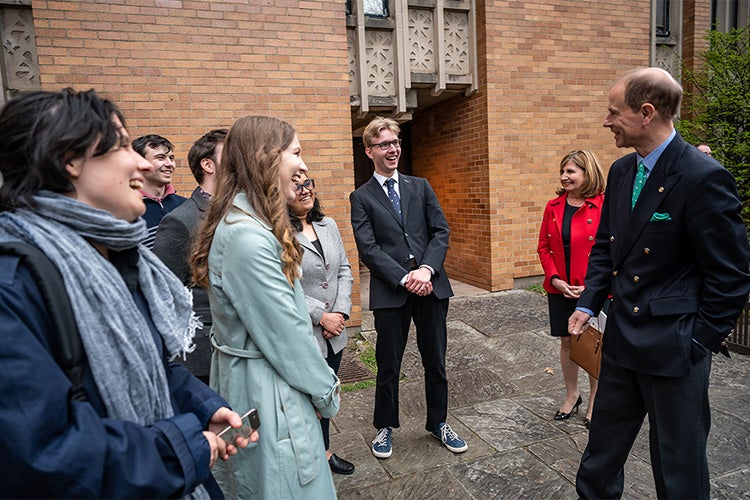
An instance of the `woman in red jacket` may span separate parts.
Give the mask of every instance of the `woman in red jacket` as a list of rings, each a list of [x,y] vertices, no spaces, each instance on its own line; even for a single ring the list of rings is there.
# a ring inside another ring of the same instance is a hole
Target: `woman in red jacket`
[[[563,376],[566,388],[566,398],[560,409],[554,416],[554,420],[566,420],[583,403],[578,388],[578,365],[569,359],[571,338],[567,330],[568,319],[575,309],[577,300],[584,289],[584,283],[590,251],[594,243],[600,217],[605,183],[603,173],[596,155],[589,151],[572,151],[562,158],[559,171],[561,187],[556,190],[557,197],[548,202],[544,212],[537,249],[545,275],[543,286],[548,294],[549,312],[552,336],[560,337],[561,342],[560,355]],[[590,376],[590,396],[584,424],[588,428],[591,417],[597,385],[597,380]]]

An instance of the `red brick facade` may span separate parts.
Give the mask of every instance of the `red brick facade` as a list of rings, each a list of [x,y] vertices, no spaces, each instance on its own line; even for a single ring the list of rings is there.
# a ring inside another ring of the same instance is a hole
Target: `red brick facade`
[[[194,186],[185,158],[192,142],[209,129],[228,126],[246,114],[270,114],[294,124],[303,146],[303,154],[327,212],[339,222],[356,276],[358,263],[349,221],[348,194],[354,189],[346,25],[343,0],[192,1],[164,0],[32,1],[43,88],[94,88],[114,99],[124,111],[131,136],[157,132],[175,142],[179,168],[176,185],[185,194]],[[469,97],[460,96],[414,113],[412,128],[412,173],[428,178],[438,194],[453,231],[447,266],[450,276],[489,290],[511,289],[514,279],[541,274],[535,248],[544,203],[555,194],[559,158],[570,149],[593,149],[607,167],[619,154],[608,131],[601,127],[613,78],[628,69],[649,64],[650,2],[543,0],[528,2],[477,0],[477,52],[479,64],[479,91]],[[694,22],[692,40],[702,39],[701,23],[707,30],[708,0],[685,0]],[[353,302],[358,303],[358,278]]]

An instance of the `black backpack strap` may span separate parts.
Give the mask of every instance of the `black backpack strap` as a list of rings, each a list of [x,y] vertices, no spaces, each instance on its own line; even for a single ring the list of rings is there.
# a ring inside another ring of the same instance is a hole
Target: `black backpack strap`
[[[86,400],[83,388],[83,377],[85,361],[85,354],[69,298],[61,275],[58,269],[44,253],[35,246],[27,243],[19,242],[0,242],[0,253],[14,255],[23,259],[31,272],[46,304],[53,327],[52,334],[47,337],[53,356],[58,364],[63,369],[73,385],[73,399],[81,401]]]

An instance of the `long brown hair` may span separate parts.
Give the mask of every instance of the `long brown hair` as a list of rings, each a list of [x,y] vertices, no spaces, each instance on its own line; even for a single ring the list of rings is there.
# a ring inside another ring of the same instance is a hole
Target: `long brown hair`
[[[233,200],[238,193],[244,192],[258,216],[272,227],[272,231],[282,248],[281,259],[284,273],[291,287],[298,276],[302,255],[301,248],[292,231],[287,213],[287,201],[282,192],[279,179],[279,166],[282,152],[290,145],[296,134],[291,125],[275,118],[262,116],[248,116],[237,120],[230,130],[225,142],[220,167],[217,174],[216,191],[207,214],[206,220],[192,249],[190,262],[194,284],[207,288],[209,284],[208,273],[208,256],[216,228],[231,209]]]

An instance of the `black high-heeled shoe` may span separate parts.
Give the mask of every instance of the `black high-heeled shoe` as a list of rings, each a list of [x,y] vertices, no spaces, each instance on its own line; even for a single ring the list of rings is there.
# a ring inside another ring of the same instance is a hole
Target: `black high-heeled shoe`
[[[579,395],[577,400],[570,412],[564,413],[566,412],[557,411],[554,417],[554,420],[564,420],[569,419],[573,412],[578,413],[579,406],[582,404],[582,399],[580,395]]]
[[[584,418],[584,426],[586,429],[590,429],[590,425],[591,421],[589,418]]]

